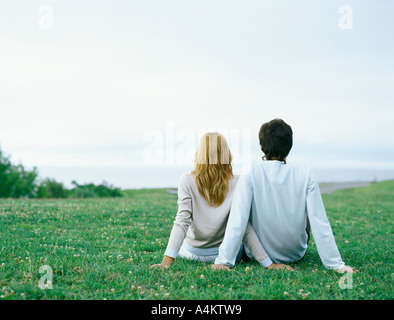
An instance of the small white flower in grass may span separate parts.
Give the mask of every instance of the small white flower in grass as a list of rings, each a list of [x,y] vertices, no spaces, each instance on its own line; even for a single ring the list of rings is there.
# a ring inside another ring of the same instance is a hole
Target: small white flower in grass
[[[113,293],[115,293],[115,289],[112,288],[111,291]]]
[[[200,279],[204,279],[206,277],[203,275],[204,274],[200,275]]]
[[[252,269],[250,267],[246,267],[245,270],[245,272],[248,272]]]
[[[166,293],[165,296],[165,298],[168,298],[170,294],[168,293]]]
[[[190,288],[193,289],[196,287],[193,285],[191,285]]]
[[[309,294],[311,293],[309,292],[307,293],[301,294],[301,296],[303,300],[307,299]]]
[[[283,294],[285,296],[289,296],[289,294],[286,290]]]
[[[311,294],[311,292],[303,293],[304,290],[302,289],[300,289],[298,293],[300,296],[301,294],[302,299],[304,300],[308,298],[309,294]]]

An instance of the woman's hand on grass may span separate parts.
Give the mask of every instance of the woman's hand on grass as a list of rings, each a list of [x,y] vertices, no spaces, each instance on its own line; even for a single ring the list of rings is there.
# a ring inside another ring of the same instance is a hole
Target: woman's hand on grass
[[[294,269],[289,266],[285,264],[279,263],[280,264],[272,263],[271,265],[266,268],[268,269],[281,270],[285,269],[283,270],[290,271],[294,271]]]
[[[175,259],[171,257],[167,256],[164,256],[163,260],[160,264],[156,264],[149,266],[152,268],[159,268],[163,270],[168,269],[172,263],[173,263]]]
[[[154,264],[149,267],[154,268],[158,268],[164,270],[169,268],[171,266],[167,264],[166,264],[162,262],[163,263],[158,264]]]
[[[212,270],[226,270],[230,271],[230,268],[227,266],[223,264],[213,264],[210,266]]]

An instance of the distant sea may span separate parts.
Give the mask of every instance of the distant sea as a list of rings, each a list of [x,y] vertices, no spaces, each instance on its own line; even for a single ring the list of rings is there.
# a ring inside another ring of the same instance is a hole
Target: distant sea
[[[136,167],[128,168],[106,167],[38,167],[39,175],[40,178],[53,178],[58,181],[63,182],[67,187],[71,187],[71,181],[74,180],[81,184],[86,183],[93,183],[98,184],[104,181],[122,189],[159,188],[172,188],[177,187],[180,176],[186,172],[190,172],[191,168],[187,167]],[[394,170],[382,169],[360,168],[312,168],[315,176],[319,183],[344,182],[377,182],[387,180],[394,179]],[[235,169],[235,174],[239,174]]]

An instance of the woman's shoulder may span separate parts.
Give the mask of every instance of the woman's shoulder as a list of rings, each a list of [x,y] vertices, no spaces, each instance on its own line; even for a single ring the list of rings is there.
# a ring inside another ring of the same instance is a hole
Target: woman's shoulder
[[[229,182],[230,189],[232,187],[236,187],[237,184],[240,178],[240,175],[233,175],[233,176]]]
[[[189,186],[193,184],[193,176],[191,172],[189,171],[187,171],[182,174],[179,180],[179,186],[185,186],[183,187]]]

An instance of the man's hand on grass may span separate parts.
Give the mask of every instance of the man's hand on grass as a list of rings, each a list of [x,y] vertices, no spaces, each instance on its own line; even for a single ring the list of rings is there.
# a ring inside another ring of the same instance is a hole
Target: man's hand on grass
[[[344,267],[339,268],[335,270],[336,272],[341,273],[354,273],[356,272],[354,268],[348,266],[344,266]]]

